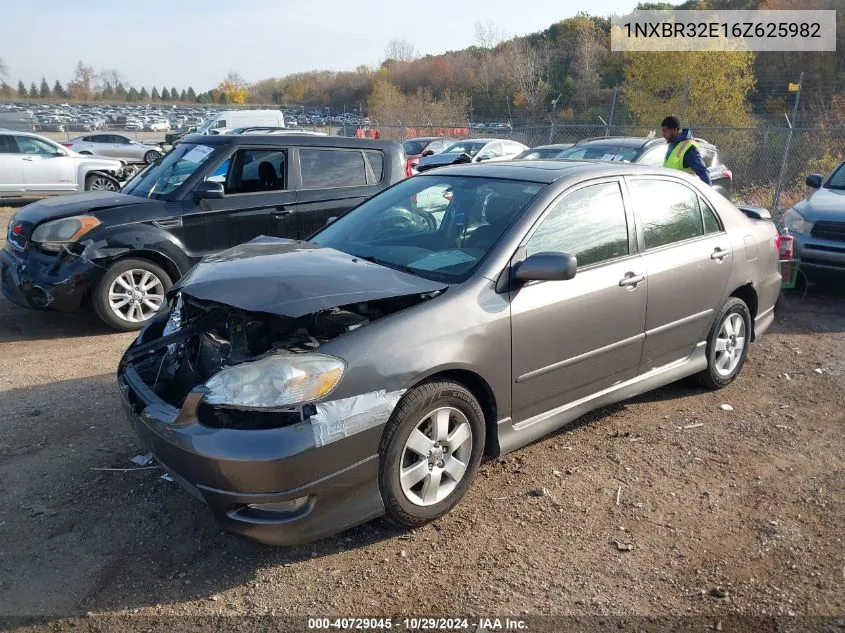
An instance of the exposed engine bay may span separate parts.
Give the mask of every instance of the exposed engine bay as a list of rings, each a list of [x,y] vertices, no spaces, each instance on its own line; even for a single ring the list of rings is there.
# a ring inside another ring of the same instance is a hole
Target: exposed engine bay
[[[142,379],[162,400],[175,407],[181,406],[189,392],[225,367],[257,359],[279,350],[291,353],[311,352],[328,341],[355,331],[377,320],[410,307],[440,293],[435,292],[422,295],[411,295],[377,300],[323,310],[297,318],[250,312],[211,302],[198,301],[183,293],[176,298],[168,321],[159,332],[150,332],[144,343],[145,353],[132,361]],[[217,419],[213,426],[234,426],[224,413],[223,418]],[[206,406],[206,415],[214,407]]]

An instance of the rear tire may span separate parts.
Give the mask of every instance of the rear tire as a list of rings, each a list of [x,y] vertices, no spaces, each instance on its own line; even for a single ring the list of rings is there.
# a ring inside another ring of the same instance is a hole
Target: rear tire
[[[387,517],[392,522],[404,527],[419,527],[447,513],[459,502],[471,485],[481,460],[485,444],[485,425],[483,412],[475,397],[464,386],[448,381],[432,381],[418,386],[407,393],[397,406],[386,426],[380,443],[379,485]]]
[[[115,263],[108,268],[103,276],[92,288],[91,300],[95,313],[105,324],[114,329],[125,332],[139,330],[155,317],[158,311],[153,309],[156,304],[160,310],[165,302],[165,294],[172,286],[172,281],[166,272],[159,266],[149,261],[141,259],[125,259]]]
[[[748,308],[744,301],[735,297],[729,297],[718,313],[708,337],[706,350],[707,360],[707,368],[695,376],[700,384],[709,390],[719,390],[730,384],[739,374],[746,360],[751,336],[752,319]]]
[[[161,157],[160,153],[153,150],[149,150],[144,156],[144,160],[145,164],[150,165]]]

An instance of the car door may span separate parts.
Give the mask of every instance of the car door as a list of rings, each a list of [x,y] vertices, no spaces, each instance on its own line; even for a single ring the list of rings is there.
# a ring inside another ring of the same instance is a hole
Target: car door
[[[297,151],[299,177],[296,208],[297,236],[303,240],[323,227],[330,218],[342,216],[355,206],[381,190],[378,184],[383,178],[384,154],[378,150],[363,150],[351,148],[301,147]],[[279,229],[274,229],[274,235],[279,235]]]
[[[101,137],[108,141],[110,156],[121,160],[128,161],[136,159],[135,153],[137,153],[136,146],[132,144],[130,139],[119,135],[104,135]]]
[[[620,382],[636,377],[641,356],[645,326],[648,282],[643,274],[644,265],[636,251],[634,223],[624,204],[621,183],[616,178],[588,182],[566,192],[553,203],[527,238],[517,255],[518,261],[538,252],[563,252],[578,257],[578,270],[571,280],[531,282],[511,292],[513,420],[517,423],[577,401]]]
[[[243,243],[262,235],[277,235],[274,231],[285,232],[292,238],[296,232],[295,220],[290,212],[296,201],[296,193],[289,185],[288,150],[277,147],[257,148],[238,148],[221,163],[211,168],[203,180],[221,182],[224,186],[224,198],[218,199],[202,200],[198,207],[187,212],[182,219],[182,234],[188,251],[194,254],[214,252]],[[287,222],[287,227],[279,226]],[[274,175],[268,174],[271,168]]]
[[[23,135],[19,135],[14,137],[17,142],[23,173],[24,190],[29,191],[75,191],[77,187],[77,161],[70,157],[58,146],[36,137]]]
[[[22,156],[18,153],[18,148],[13,136],[0,134],[0,191],[9,192],[16,192],[21,191],[24,187],[23,179]]]
[[[638,241],[648,281],[648,303],[641,373],[687,358],[705,340],[716,311],[720,309],[732,264],[731,244],[716,213],[693,187],[674,177],[627,177],[630,198],[638,223]]]

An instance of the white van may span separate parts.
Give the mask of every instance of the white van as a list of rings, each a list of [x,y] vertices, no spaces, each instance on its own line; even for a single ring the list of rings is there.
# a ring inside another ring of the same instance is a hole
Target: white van
[[[285,127],[283,112],[279,110],[236,110],[219,112],[208,119],[203,124],[195,133],[204,135],[213,134],[223,134],[232,129],[237,128],[260,126],[273,127]]]

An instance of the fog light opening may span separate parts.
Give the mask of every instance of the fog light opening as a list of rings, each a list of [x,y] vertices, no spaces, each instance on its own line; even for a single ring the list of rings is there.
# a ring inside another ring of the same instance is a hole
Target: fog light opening
[[[252,512],[266,514],[289,514],[297,512],[306,506],[310,500],[311,496],[306,496],[290,500],[270,503],[249,504],[245,507]]]

